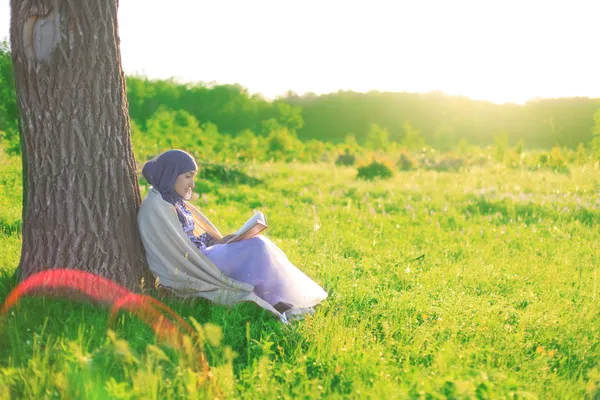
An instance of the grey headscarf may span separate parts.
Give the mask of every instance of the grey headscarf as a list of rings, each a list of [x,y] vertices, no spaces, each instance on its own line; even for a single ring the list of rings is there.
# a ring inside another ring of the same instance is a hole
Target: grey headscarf
[[[169,203],[174,204],[182,198],[173,189],[178,176],[187,172],[198,169],[196,162],[191,155],[184,151],[180,150],[169,150],[157,156],[145,164],[142,171],[143,175],[150,184],[161,193],[163,199]]]

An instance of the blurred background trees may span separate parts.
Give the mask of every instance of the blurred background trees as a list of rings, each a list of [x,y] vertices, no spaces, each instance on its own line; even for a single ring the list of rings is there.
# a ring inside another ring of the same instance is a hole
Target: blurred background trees
[[[138,161],[142,162],[163,150],[174,147],[199,150],[199,156],[218,161],[279,160],[321,161],[335,160],[339,155],[373,151],[381,153],[418,152],[425,148],[465,155],[468,149],[490,149],[493,160],[521,166],[525,158],[523,151],[549,152],[555,147],[563,148],[561,153],[573,159],[600,158],[600,99],[580,98],[542,99],[531,101],[524,105],[498,104],[435,92],[427,93],[394,93],[373,91],[366,93],[347,91],[318,95],[311,93],[300,95],[290,91],[271,102],[258,94],[251,94],[243,86],[208,83],[187,84],[171,80],[153,80],[140,76],[129,76],[126,81],[134,147]],[[0,138],[6,151],[19,152],[19,137],[10,51],[4,42],[0,47]],[[413,154],[418,159],[426,156]]]

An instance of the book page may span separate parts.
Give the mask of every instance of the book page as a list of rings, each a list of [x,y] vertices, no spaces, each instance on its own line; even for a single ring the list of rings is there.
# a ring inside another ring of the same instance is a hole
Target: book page
[[[265,215],[261,212],[257,212],[236,232],[234,237],[227,241],[227,243],[232,243],[237,241],[242,240],[248,239],[255,236],[267,228],[267,223]]]

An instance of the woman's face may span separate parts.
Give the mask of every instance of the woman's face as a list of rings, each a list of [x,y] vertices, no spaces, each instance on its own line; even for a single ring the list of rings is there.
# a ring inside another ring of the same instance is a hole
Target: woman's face
[[[192,195],[192,190],[194,187],[194,178],[198,171],[194,170],[185,173],[178,176],[174,186],[174,191],[185,200],[189,200]]]

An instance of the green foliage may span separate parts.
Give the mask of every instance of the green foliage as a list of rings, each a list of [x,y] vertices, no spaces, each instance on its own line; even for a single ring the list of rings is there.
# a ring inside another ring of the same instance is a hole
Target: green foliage
[[[275,118],[271,118],[265,121],[262,121],[261,126],[261,132],[262,136],[268,136],[271,132],[276,131],[277,131],[283,128],[283,127]]]
[[[346,147],[350,152],[358,150],[360,146],[359,145],[357,141],[355,136],[351,134],[349,134],[345,136],[344,143]]]
[[[314,139],[312,139],[304,143],[302,151],[298,157],[298,160],[306,162],[316,162],[323,161],[326,156],[327,150],[326,144],[321,141]]]
[[[495,151],[498,158],[503,152],[503,164],[511,168],[520,168],[523,166],[523,162],[526,155],[524,148],[524,140],[519,140],[513,148],[507,147],[507,143],[503,139],[499,139]]]
[[[298,140],[295,134],[291,132],[286,128],[283,127],[272,130],[267,137],[267,143],[269,155],[271,157],[275,160],[281,160],[290,161],[296,158],[302,150],[303,146],[302,142]]]
[[[568,165],[568,161],[558,146],[556,146],[549,152],[540,152],[537,158],[537,168],[547,169],[564,174],[567,174],[571,171]]]
[[[346,166],[351,166],[355,164],[356,162],[356,156],[347,148],[346,148],[344,153],[343,154],[339,154],[335,162],[337,164],[335,165]]]
[[[391,178],[394,174],[394,170],[392,165],[388,161],[384,160],[373,160],[358,167],[357,179],[372,180],[378,178],[383,179],[387,179]]]
[[[277,119],[281,117],[280,123],[285,126],[290,123],[290,128],[302,126],[302,120],[298,108],[277,107],[274,103],[269,103],[258,95],[250,95],[247,90],[239,85],[215,85],[197,84],[191,85],[181,84],[171,80],[150,80],[143,77],[135,76],[127,78],[127,96],[129,101],[130,115],[142,128],[146,129],[146,122],[161,107],[174,110],[183,110],[192,115],[199,121],[212,123],[218,126],[220,131],[235,134],[247,129],[257,132],[261,132],[261,123],[271,118]]]
[[[520,155],[524,152],[524,142],[522,139],[518,141],[515,146],[515,152]]]
[[[598,160],[600,160],[600,108],[594,113],[594,118],[595,124],[592,131],[593,133],[593,137],[591,141],[591,147],[594,157]]]
[[[404,135],[402,141],[402,145],[406,147],[407,149],[412,150],[416,150],[425,147],[425,139],[421,135],[419,130],[413,127],[411,123],[407,119],[403,124]]]
[[[280,101],[275,103],[279,113],[278,120],[282,126],[284,126],[291,131],[296,131],[304,126],[304,122],[302,116],[302,108],[298,106],[292,106],[287,103]]]
[[[494,159],[498,162],[503,162],[506,154],[509,150],[510,146],[509,145],[509,139],[508,134],[503,133],[494,137]]]
[[[521,154],[523,153],[519,153],[517,149],[515,149],[509,148],[504,154],[503,161],[504,165],[508,166],[512,168],[517,168],[521,167]]]
[[[197,147],[202,149],[204,154],[210,154],[216,142],[218,132],[213,124],[205,125],[204,129],[199,126],[199,122],[190,114],[183,110],[171,110],[161,107],[150,117],[146,123],[146,130],[143,132],[135,121],[131,121],[131,127],[132,141],[134,145],[136,159],[140,162],[143,162],[166,150],[175,148],[184,149],[195,148]]]
[[[18,130],[16,126],[6,126],[4,131],[0,130],[0,142],[3,142],[7,153],[13,155],[21,155],[21,147],[20,138]]]
[[[2,41],[0,44],[0,142],[2,142],[5,150],[10,154],[21,154],[19,131],[18,128],[16,98],[15,87],[13,75],[11,56],[7,41]]]
[[[456,148],[462,138],[473,145],[484,147],[493,144],[493,136],[503,131],[511,143],[524,139],[530,148],[550,148],[555,145],[574,149],[581,143],[593,143],[592,147],[597,155],[598,142],[592,135],[594,112],[600,108],[600,99],[575,98],[549,99],[530,102],[523,106],[508,104],[502,105],[433,93],[428,94],[371,92],[361,93],[341,91],[319,96],[310,93],[302,96],[292,93],[271,102],[256,94],[252,95],[241,85],[219,85],[211,83],[184,84],[171,80],[151,80],[141,76],[126,77],[129,112],[133,124],[144,134],[152,133],[156,127],[148,127],[158,115],[166,110],[181,111],[202,124],[214,124],[222,136],[216,144],[224,146],[231,144],[229,140],[247,131],[266,136],[280,128],[285,128],[304,143],[312,139],[327,143],[344,143],[349,132],[356,132],[355,140],[347,145],[352,147],[356,143],[367,143],[367,148],[378,151],[394,151],[397,145],[416,150],[429,142],[442,152]],[[0,44],[0,134],[6,150],[15,153],[20,152],[16,103],[11,60],[7,43]],[[298,153],[293,156],[307,160],[314,159],[312,150]],[[146,144],[147,149],[136,149],[142,153],[152,153],[162,145]],[[223,151],[228,159],[237,157],[234,152]],[[503,162],[504,157],[497,157],[497,162]],[[248,158],[242,151],[238,157]],[[324,158],[333,157],[330,151]]]
[[[551,149],[550,156],[546,164],[546,168],[547,167],[558,172],[565,173],[569,173],[570,170],[568,165],[568,161],[561,151],[560,147],[556,146]]]
[[[381,127],[377,124],[372,124],[368,133],[366,140],[364,144],[367,149],[376,150],[382,151],[387,149],[389,145],[389,134],[387,129]]]
[[[264,137],[257,137],[251,130],[244,130],[241,134],[237,135],[230,143],[230,148],[233,153],[235,158],[241,161],[259,160],[262,161],[266,160],[267,155],[264,150],[266,146]]]
[[[456,149],[459,155],[472,155],[478,151],[479,149],[475,146],[471,145],[465,138],[461,138],[456,147]]]
[[[299,139],[315,138],[339,143],[343,142],[347,132],[356,132],[358,143],[364,143],[371,123],[376,122],[387,129],[391,140],[401,141],[404,131],[403,123],[407,120],[419,128],[426,143],[431,143],[444,152],[455,146],[461,138],[480,146],[492,145],[494,136],[499,132],[506,132],[511,143],[523,139],[530,148],[550,148],[555,144],[575,148],[580,143],[586,143],[591,140],[592,116],[600,106],[600,99],[578,98],[547,99],[532,101],[522,106],[514,104],[497,104],[435,93],[426,94],[377,92],[359,93],[347,91],[318,96],[307,96],[287,98],[290,103],[302,106],[305,125],[298,131]]]
[[[577,165],[581,166],[586,164],[590,161],[589,158],[588,152],[584,144],[580,143],[574,156],[571,162],[573,162]]]
[[[441,151],[449,151],[454,147],[457,142],[455,135],[455,131],[454,127],[450,124],[446,122],[442,122],[436,126],[433,137],[432,141],[435,148]]]
[[[404,171],[409,171],[414,169],[418,167],[418,163],[410,153],[406,151],[402,151],[399,156],[398,160],[396,164],[399,170]]]
[[[260,179],[250,176],[240,169],[233,166],[207,162],[200,162],[198,171],[197,178],[221,184],[242,184],[253,185],[263,183]]]

